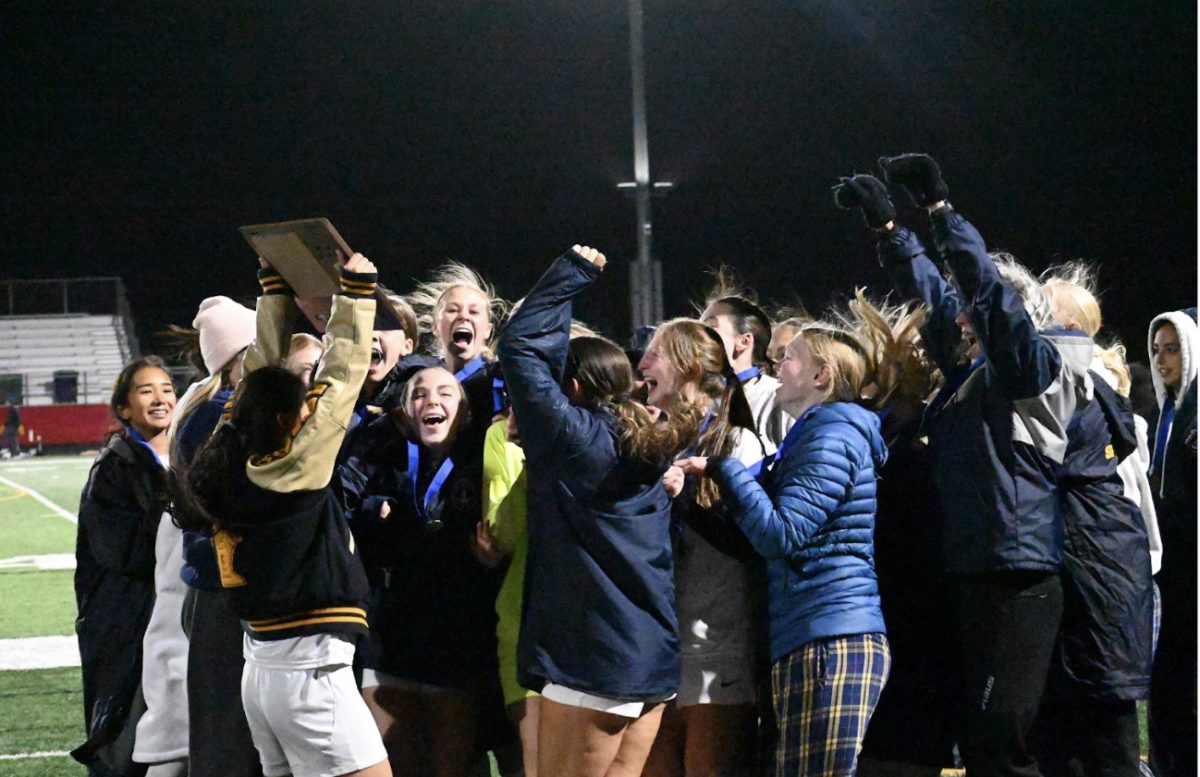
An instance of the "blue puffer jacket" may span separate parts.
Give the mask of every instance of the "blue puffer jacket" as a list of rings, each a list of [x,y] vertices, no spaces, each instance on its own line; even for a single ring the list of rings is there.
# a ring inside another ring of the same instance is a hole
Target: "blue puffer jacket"
[[[661,483],[662,470],[621,456],[615,418],[604,412],[572,406],[560,387],[567,355],[572,299],[598,276],[599,269],[571,251],[557,260],[531,291],[500,337],[498,352],[526,458],[529,544],[523,616],[518,646],[518,673],[522,686],[536,690],[551,682],[600,696],[631,701],[661,700],[676,692],[680,667],[680,648],[675,607],[670,526],[671,503]]]
[[[842,402],[817,405],[802,416],[789,432],[762,486],[740,462],[732,459],[711,459],[707,470],[721,489],[727,509],[759,554],[767,558],[770,581],[768,605],[771,661],[778,661],[804,644],[833,637],[885,632],[873,559],[873,536],[876,507],[876,471],[888,458],[877,416],[857,405]]]
[[[931,307],[931,315],[921,332],[928,351],[948,378],[946,385],[926,411],[925,427],[935,456],[934,476],[946,521],[943,536],[943,559],[947,572],[976,575],[1007,571],[1058,572],[1062,557],[1062,521],[1056,489],[1057,471],[1067,451],[1067,425],[1077,408],[1087,403],[1091,382],[1086,373],[1092,357],[1092,341],[1080,332],[1056,329],[1039,332],[1016,291],[1003,281],[978,232],[956,212],[936,211],[933,221],[938,246],[958,286],[958,293],[942,278],[917,237],[907,229],[894,229],[879,245],[881,263],[892,268],[898,291]],[[957,355],[961,334],[954,317],[965,311],[978,339],[983,355],[969,366],[960,366]]]

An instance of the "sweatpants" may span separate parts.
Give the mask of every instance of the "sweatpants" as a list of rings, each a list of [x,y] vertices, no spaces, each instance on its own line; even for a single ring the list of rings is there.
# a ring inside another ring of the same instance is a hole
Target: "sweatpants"
[[[254,746],[241,700],[241,686],[243,667],[243,632],[238,617],[228,605],[223,593],[189,588],[183,611],[191,616],[186,622],[189,639],[188,668],[188,700],[190,725],[189,750],[190,777],[261,777],[262,771],[258,753]]]
[[[957,580],[959,624],[963,667],[962,726],[959,737],[960,752],[970,777],[1034,777],[1041,774],[1029,740],[1041,702],[1063,610],[1063,587],[1057,574],[1010,572]]]

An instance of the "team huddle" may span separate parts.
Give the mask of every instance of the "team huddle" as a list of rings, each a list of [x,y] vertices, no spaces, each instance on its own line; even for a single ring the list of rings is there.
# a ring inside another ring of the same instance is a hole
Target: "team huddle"
[[[769,314],[725,273],[693,318],[667,320],[621,347],[571,316],[576,297],[603,292],[604,254],[581,244],[565,252],[511,310],[473,270],[453,263],[405,296],[380,286],[375,265],[358,253],[345,259],[322,338],[292,332],[302,313],[289,282],[263,259],[256,311],[221,296],[203,301],[190,332],[202,377],[177,401],[164,361],[150,355],[125,366],[110,403],[119,425],[95,462],[80,504],[76,583],[87,741],[72,753],[95,777],[245,775],[594,776],[937,774],[960,759],[970,774],[1138,774],[1138,701],[1149,698],[1151,769],[1161,777],[1196,773],[1196,310],[1169,311],[1150,322],[1148,348],[1156,402],[1148,420],[1134,413],[1125,347],[1095,341],[1102,322],[1091,272],[1077,262],[1034,276],[1010,256],[989,254],[978,231],[952,207],[938,165],[924,154],[880,159],[884,180],[855,174],[834,188],[835,205],[862,214],[897,293],[881,303],[862,292],[822,317]],[[893,192],[928,212],[934,250],[898,221]]]

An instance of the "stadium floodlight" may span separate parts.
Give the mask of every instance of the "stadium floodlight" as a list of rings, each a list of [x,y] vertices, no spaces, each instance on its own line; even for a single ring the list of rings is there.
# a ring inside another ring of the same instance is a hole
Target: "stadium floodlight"
[[[641,326],[656,325],[663,317],[663,304],[660,262],[652,258],[652,229],[650,200],[651,194],[662,194],[674,188],[671,182],[651,182],[648,147],[645,90],[644,41],[642,0],[629,0],[631,73],[634,155],[634,181],[617,184],[617,188],[632,194],[636,203],[638,246],[637,259],[631,264],[630,281],[631,332]]]

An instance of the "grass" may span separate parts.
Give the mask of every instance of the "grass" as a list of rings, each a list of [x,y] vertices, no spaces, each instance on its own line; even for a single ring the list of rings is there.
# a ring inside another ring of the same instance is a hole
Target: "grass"
[[[90,460],[79,457],[47,457],[0,463],[0,476],[18,485],[0,484],[0,558],[74,553],[76,525],[29,495],[24,489],[32,489],[69,512],[77,513],[80,494],[90,467]],[[73,634],[76,608],[73,590],[73,572],[69,570],[38,570],[30,568],[0,569],[0,638],[64,635]]]
[[[12,753],[71,750],[83,741],[83,711],[81,670],[77,667],[49,669],[0,671],[0,742],[0,753]]]
[[[0,639],[64,635],[73,635],[76,610],[73,582],[73,571],[67,570],[47,571],[0,571]]]
[[[31,555],[73,554],[77,526],[22,491],[30,488],[69,512],[76,514],[92,458],[74,457],[40,457],[0,463],[0,476],[19,485],[17,489],[0,482],[0,559]],[[0,676],[0,754],[69,751],[84,740],[81,678],[79,667],[1,671]],[[25,568],[0,570],[0,638],[63,635],[73,635],[76,612],[72,570],[38,570]],[[8,777],[82,777],[87,770],[68,756],[0,760],[0,773]]]

